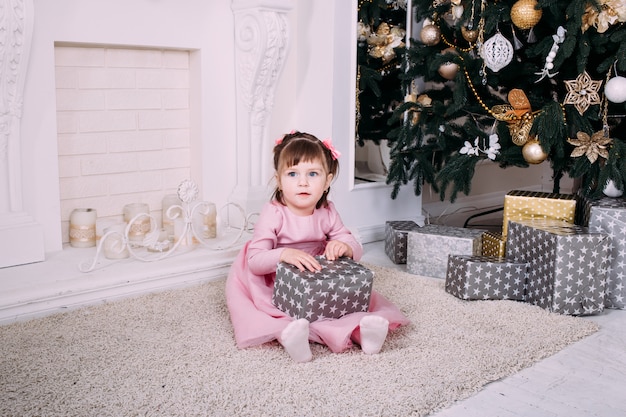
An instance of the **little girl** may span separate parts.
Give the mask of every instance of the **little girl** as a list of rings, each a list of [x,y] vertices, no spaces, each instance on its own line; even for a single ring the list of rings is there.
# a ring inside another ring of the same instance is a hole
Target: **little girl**
[[[295,320],[275,307],[271,302],[277,264],[282,261],[291,264],[300,270],[318,271],[322,268],[314,256],[323,255],[331,261],[341,257],[349,257],[358,261],[362,255],[362,247],[344,225],[332,202],[328,201],[327,197],[331,182],[337,173],[339,153],[333,148],[329,140],[321,141],[311,134],[294,132],[278,140],[274,149],[274,161],[276,188],[271,202],[265,204],[255,225],[253,237],[242,249],[230,270],[226,285],[226,298],[238,348],[244,348],[277,340],[296,362],[306,362],[312,359],[309,341],[326,344],[332,352],[341,352],[351,347],[354,340],[367,355],[380,352],[389,330],[408,323],[408,319],[391,303],[374,290],[371,295],[369,311],[348,314],[340,318],[309,322],[305,319]]]

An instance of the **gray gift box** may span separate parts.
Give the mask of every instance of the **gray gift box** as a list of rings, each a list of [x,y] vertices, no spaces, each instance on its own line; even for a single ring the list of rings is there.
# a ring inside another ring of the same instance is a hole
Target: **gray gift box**
[[[609,265],[607,273],[605,304],[606,308],[624,309],[626,305],[626,238],[626,200],[619,198],[611,198],[607,197],[594,201],[588,201],[585,210],[588,225],[590,230],[597,232],[605,233],[610,236],[612,240],[612,244],[609,248]]]
[[[468,300],[515,300],[524,301],[524,290],[528,274],[529,263],[515,261],[499,257],[463,255],[449,255],[445,287],[445,291],[461,299]]]
[[[316,257],[322,266],[320,272],[300,271],[294,266],[283,262],[279,263],[277,267],[272,299],[272,303],[282,311],[295,318],[304,318],[311,322],[323,319],[338,318],[351,313],[368,311],[374,274],[371,270],[349,258],[341,258],[334,261],[330,261],[323,257]]]
[[[387,221],[385,227],[385,243],[384,248],[387,255],[395,264],[405,264],[407,261],[407,240],[408,232],[420,228],[414,221]]]
[[[525,301],[557,313],[572,315],[586,315],[603,312],[604,304],[609,248],[611,240],[608,235],[591,231],[587,228],[559,220],[529,220],[517,222],[509,221],[509,233],[507,237],[507,258],[530,263]]]
[[[410,273],[425,276],[446,279],[448,257],[450,254],[469,255],[482,255],[482,236],[485,230],[438,225],[426,225],[408,233],[407,270]]]

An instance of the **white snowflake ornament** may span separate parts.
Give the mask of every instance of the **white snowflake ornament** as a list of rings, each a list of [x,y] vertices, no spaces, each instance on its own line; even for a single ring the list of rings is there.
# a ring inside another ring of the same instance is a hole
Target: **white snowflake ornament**
[[[480,54],[485,63],[486,66],[493,71],[496,72],[505,67],[512,61],[514,49],[512,44],[498,31],[493,37],[484,42],[480,50]]]

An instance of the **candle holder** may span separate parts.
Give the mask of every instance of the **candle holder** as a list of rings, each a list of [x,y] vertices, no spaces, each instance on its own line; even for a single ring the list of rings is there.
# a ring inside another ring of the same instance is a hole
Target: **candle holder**
[[[221,239],[206,230],[206,218],[210,223],[214,217],[217,226],[217,212],[215,204],[204,201],[195,202],[198,195],[198,187],[192,180],[185,180],[179,185],[177,194],[181,204],[170,204],[162,214],[162,224],[174,224],[177,228],[173,245],[170,240],[169,230],[158,226],[157,221],[144,207],[132,217],[125,218],[126,224],[121,224],[123,231],[120,227],[107,229],[98,244],[96,254],[93,260],[79,264],[80,272],[89,272],[95,269],[101,251],[105,247],[105,256],[112,260],[116,256],[107,256],[106,250],[111,248],[114,241],[116,253],[121,254],[117,257],[121,259],[126,252],[132,258],[147,262],[157,261],[172,256],[176,252],[183,253],[201,246],[210,250],[223,250],[231,248],[237,244],[245,232],[249,230],[249,219],[242,207],[234,203],[228,203],[221,209],[234,209],[239,212],[243,224],[239,227],[233,228],[228,221],[228,229],[236,229],[229,239]],[[138,223],[145,232],[139,240],[136,232]]]
[[[91,208],[77,208],[72,211],[70,215],[69,236],[69,242],[72,247],[85,248],[96,246],[96,229],[97,213],[95,209]]]

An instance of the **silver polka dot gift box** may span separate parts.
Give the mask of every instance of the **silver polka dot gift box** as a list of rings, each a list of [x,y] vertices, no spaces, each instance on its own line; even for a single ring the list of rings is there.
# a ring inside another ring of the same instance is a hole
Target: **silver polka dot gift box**
[[[295,318],[304,318],[311,322],[318,320],[338,318],[351,313],[368,311],[374,274],[371,270],[349,258],[341,258],[334,261],[330,261],[323,257],[316,257],[322,266],[322,270],[317,272],[300,271],[294,266],[283,262],[279,263],[277,267],[272,299],[272,303],[282,311]]]

